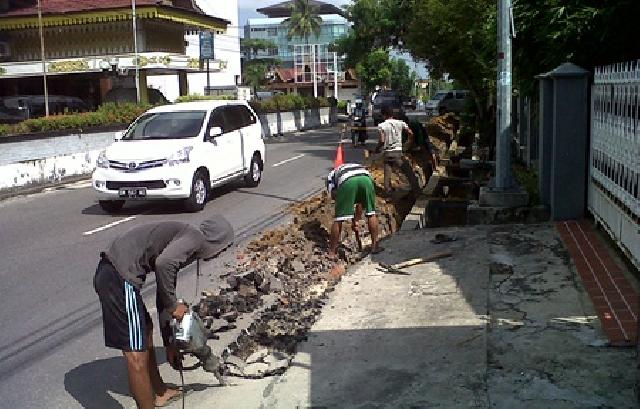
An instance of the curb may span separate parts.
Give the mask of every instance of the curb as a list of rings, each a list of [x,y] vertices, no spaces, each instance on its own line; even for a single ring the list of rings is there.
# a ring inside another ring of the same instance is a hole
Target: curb
[[[0,191],[0,202],[11,198],[40,193],[49,188],[53,188],[56,189],[68,184],[91,179],[92,174],[87,174],[70,176],[55,182],[34,183],[30,185],[8,189],[5,191]]]
[[[427,195],[421,194],[416,201],[414,205],[411,210],[405,218],[401,226],[400,231],[418,230],[426,227],[426,210],[428,202],[427,199]]]

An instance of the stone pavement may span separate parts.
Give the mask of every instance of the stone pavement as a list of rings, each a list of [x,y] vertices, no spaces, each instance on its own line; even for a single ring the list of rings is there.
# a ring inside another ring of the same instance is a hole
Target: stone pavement
[[[385,252],[366,259],[349,270],[332,294],[305,342],[300,344],[292,365],[285,374],[258,380],[229,378],[230,387],[212,387],[215,383],[196,372],[185,374],[185,381],[198,389],[187,396],[187,407],[196,408],[513,408],[636,408],[634,393],[636,353],[634,349],[610,347],[591,303],[553,224],[535,225],[483,226],[411,231],[402,231],[384,242]],[[450,250],[453,257],[407,268],[408,275],[391,274],[380,268],[379,262],[391,264]],[[456,241],[436,245],[430,242],[438,232],[457,237]],[[177,381],[175,374],[163,369],[172,381]]]

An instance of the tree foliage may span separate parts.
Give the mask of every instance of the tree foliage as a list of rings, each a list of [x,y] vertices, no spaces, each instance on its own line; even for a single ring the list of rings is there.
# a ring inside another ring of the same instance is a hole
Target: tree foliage
[[[246,53],[247,57],[252,58],[256,58],[258,51],[274,50],[278,49],[277,45],[272,41],[267,39],[263,39],[255,38],[254,39],[248,38],[242,38],[240,46],[242,51]]]
[[[364,64],[376,50],[393,46],[407,50],[416,58],[427,61],[432,77],[438,77],[446,71],[464,87],[470,90],[475,99],[477,119],[492,119],[490,106],[495,92],[497,53],[497,0],[354,0],[346,9],[347,16],[353,23],[353,29],[336,43],[336,49],[347,57],[347,65]],[[549,71],[564,62],[569,61],[591,70],[594,66],[638,59],[640,55],[640,42],[633,41],[640,12],[640,0],[514,0],[514,12],[517,35],[513,42],[515,86],[523,93],[533,94],[536,74]]]
[[[404,60],[400,59],[390,58],[388,50],[380,48],[370,53],[360,62],[356,66],[356,71],[367,91],[371,91],[377,86],[387,86],[406,95],[411,95],[414,91],[416,76],[415,74]]]
[[[259,88],[267,83],[267,74],[269,71],[269,64],[263,61],[259,60],[251,60],[246,63],[244,67],[243,73],[243,77],[245,84],[250,85],[255,93]]]
[[[308,42],[309,37],[313,34],[318,37],[321,31],[322,20],[318,13],[319,8],[309,4],[308,0],[295,0],[294,5],[293,3],[291,17],[284,20],[283,23],[288,29],[287,36],[288,40],[295,38],[305,39],[305,42]]]

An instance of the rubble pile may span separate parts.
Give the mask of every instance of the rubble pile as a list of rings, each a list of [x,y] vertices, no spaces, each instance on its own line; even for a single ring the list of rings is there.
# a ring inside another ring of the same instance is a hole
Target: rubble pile
[[[263,308],[257,319],[229,345],[223,357],[228,375],[254,378],[276,374],[286,369],[297,343],[304,339],[320,312],[326,296],[345,272],[345,264],[355,263],[363,257],[357,248],[350,224],[345,224],[342,243],[338,253],[342,262],[338,263],[327,256],[330,227],[333,221],[333,204],[324,192],[305,201],[290,206],[291,222],[279,228],[266,232],[251,242],[237,254],[235,266],[230,266],[217,290],[204,292],[199,304],[196,308],[214,339],[221,333],[236,328],[235,323],[240,314],[248,313]],[[377,204],[381,238],[389,235],[397,229],[397,205],[377,197]],[[365,247],[370,241],[365,222],[361,221],[361,236]],[[255,354],[261,350],[265,357],[273,355],[277,358],[255,359]],[[272,301],[265,305],[267,297]]]
[[[448,113],[446,114],[432,118],[427,125],[427,132],[430,138],[431,143],[435,145],[439,152],[447,152],[457,136],[459,125],[459,121],[453,113]]]

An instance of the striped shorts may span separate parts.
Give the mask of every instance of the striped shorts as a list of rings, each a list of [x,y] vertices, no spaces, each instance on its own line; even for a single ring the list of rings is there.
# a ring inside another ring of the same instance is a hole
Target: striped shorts
[[[114,267],[106,258],[102,258],[98,265],[94,279],[94,288],[98,295],[101,304],[104,330],[105,346],[126,351],[147,351],[147,330],[152,330],[152,321],[141,297],[139,290],[123,279]]]

